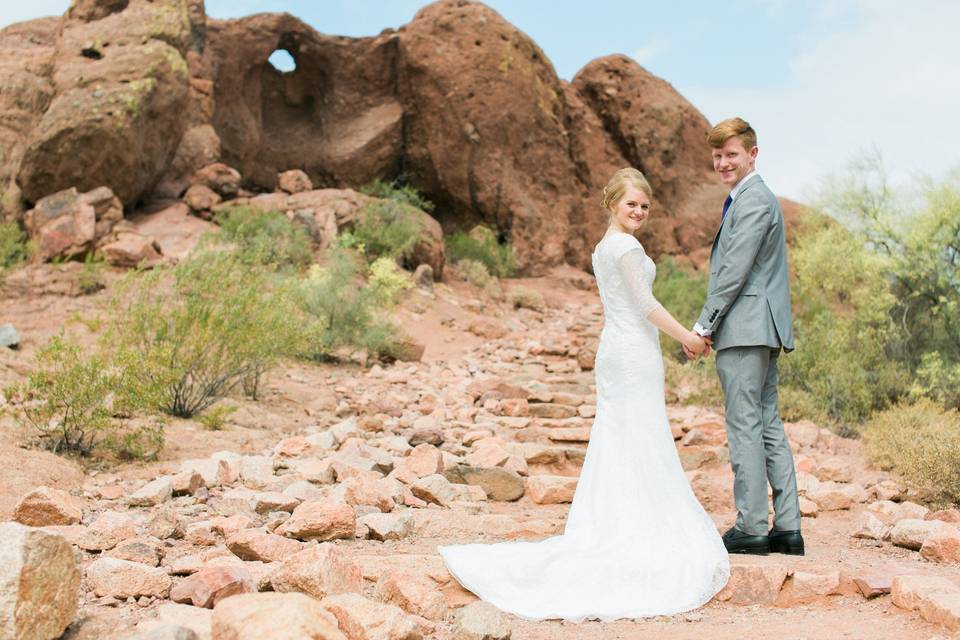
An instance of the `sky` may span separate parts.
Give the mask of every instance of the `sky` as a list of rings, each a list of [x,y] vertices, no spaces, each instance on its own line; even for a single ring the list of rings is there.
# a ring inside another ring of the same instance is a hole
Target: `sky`
[[[486,3],[535,40],[551,60],[559,76],[569,80],[592,58],[615,53],[627,54],[650,71],[668,81],[712,122],[734,115],[745,117],[759,133],[759,171],[777,194],[808,202],[826,175],[842,172],[849,162],[865,153],[879,151],[896,185],[923,175],[938,178],[960,165],[960,40],[955,33],[960,21],[960,0],[767,0],[685,0],[678,2],[635,0],[490,0]],[[323,33],[364,37],[407,23],[425,2],[406,0],[206,0],[207,14],[220,19],[270,11],[292,13]],[[18,3],[0,1],[0,24],[65,12],[70,0],[36,0]]]

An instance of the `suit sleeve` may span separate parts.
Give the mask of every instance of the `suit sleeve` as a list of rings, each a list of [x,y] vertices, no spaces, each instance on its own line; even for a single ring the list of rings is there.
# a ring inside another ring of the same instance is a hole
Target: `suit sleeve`
[[[708,293],[707,299],[698,320],[698,324],[706,331],[713,332],[738,296],[750,273],[757,255],[769,230],[773,212],[770,204],[759,199],[753,198],[737,208],[734,217],[729,220],[731,226],[724,241],[726,246],[724,251],[726,258],[719,266],[716,273],[714,285]]]

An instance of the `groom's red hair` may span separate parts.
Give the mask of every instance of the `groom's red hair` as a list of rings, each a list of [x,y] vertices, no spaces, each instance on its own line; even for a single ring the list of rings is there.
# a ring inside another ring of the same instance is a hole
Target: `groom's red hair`
[[[755,131],[748,122],[738,117],[734,117],[722,121],[712,128],[707,137],[708,144],[713,148],[718,149],[723,147],[727,140],[733,137],[739,137],[745,149],[748,151],[757,145],[757,137]]]

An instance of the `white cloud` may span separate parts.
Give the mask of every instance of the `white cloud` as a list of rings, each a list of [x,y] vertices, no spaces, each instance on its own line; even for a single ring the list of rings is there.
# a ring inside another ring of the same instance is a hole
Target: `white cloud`
[[[645,44],[631,54],[631,56],[636,62],[642,66],[648,65],[651,61],[660,56],[668,49],[667,43],[660,39],[655,39]]]
[[[860,20],[852,27],[830,30],[830,20],[817,20],[818,31],[806,35],[807,47],[790,62],[787,74],[777,88],[759,90],[734,87],[722,90],[690,89],[683,92],[712,122],[737,114],[749,119],[758,132],[761,151],[758,167],[777,193],[803,200],[824,174],[838,170],[864,149],[876,148],[899,177],[921,172],[937,176],[960,164],[960,71],[960,41],[954,33],[960,21],[960,2],[929,0],[907,4],[864,0],[860,5]],[[748,87],[749,78],[738,81]]]
[[[5,1],[0,4],[0,28],[16,22],[34,19],[40,16],[62,15],[68,8],[71,0],[33,0],[29,2],[19,2]]]

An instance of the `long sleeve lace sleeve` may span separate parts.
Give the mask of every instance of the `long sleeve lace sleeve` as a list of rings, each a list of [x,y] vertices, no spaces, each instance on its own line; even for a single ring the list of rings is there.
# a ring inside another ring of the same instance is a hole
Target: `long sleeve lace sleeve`
[[[641,316],[645,319],[653,312],[662,307],[660,303],[654,296],[652,289],[652,281],[646,274],[646,254],[642,247],[638,246],[624,253],[618,260],[617,264],[623,281]]]

